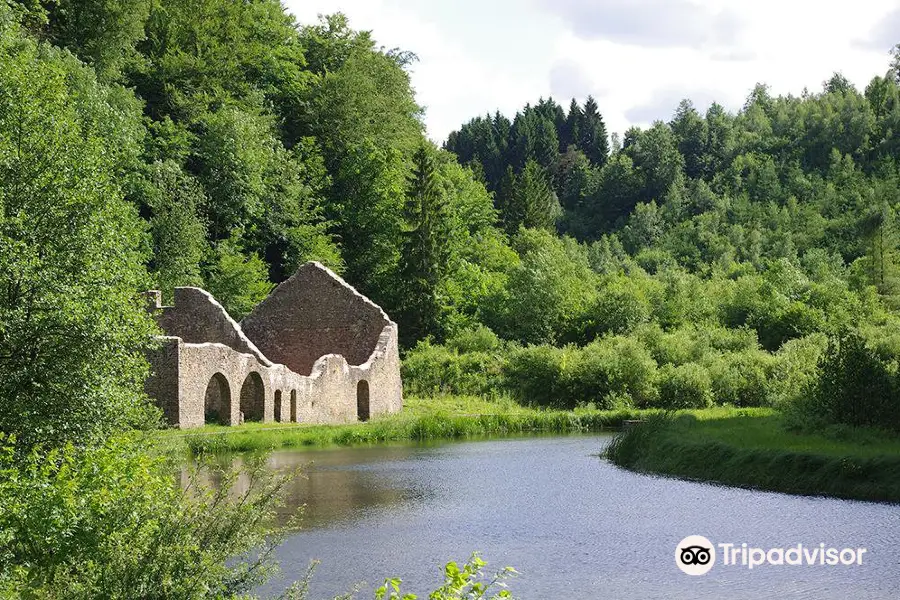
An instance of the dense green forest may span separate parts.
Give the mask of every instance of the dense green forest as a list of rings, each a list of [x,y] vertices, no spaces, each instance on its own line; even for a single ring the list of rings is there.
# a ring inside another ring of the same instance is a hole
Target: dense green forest
[[[776,98],[758,84],[736,115],[713,103],[703,115],[686,99],[668,121],[610,136],[596,100],[528,104],[511,119],[500,114],[472,119],[438,146],[427,139],[407,68],[418,59],[409,51],[381,48],[371,33],[354,30],[341,14],[298,25],[276,0],[53,0],[0,0],[0,467],[0,593],[29,590],[24,597],[229,597],[251,590],[266,572],[255,563],[227,562],[266,541],[257,529],[278,485],[267,481],[236,507],[223,502],[229,491],[193,500],[171,490],[166,459],[148,455],[130,431],[158,426],[158,417],[143,397],[144,350],[154,330],[137,297],[140,290],[201,284],[238,320],[306,260],[322,261],[387,310],[400,326],[407,392],[510,395],[525,403],[569,408],[775,406],[804,428],[837,423],[900,429],[900,91],[900,45],[862,92],[837,73],[818,91]]]

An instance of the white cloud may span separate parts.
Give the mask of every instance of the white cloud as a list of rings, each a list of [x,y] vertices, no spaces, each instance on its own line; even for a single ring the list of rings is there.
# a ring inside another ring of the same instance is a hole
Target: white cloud
[[[774,93],[800,93],[804,87],[816,92],[833,72],[840,71],[861,90],[873,76],[887,71],[890,35],[900,36],[892,25],[900,13],[899,0],[855,0],[851,9],[845,1],[807,0],[755,0],[752,4],[730,0],[639,0],[639,5],[658,14],[648,16],[629,11],[625,0],[560,0],[510,0],[437,2],[409,0],[288,0],[287,7],[303,22],[312,22],[318,13],[345,12],[354,28],[371,30],[380,45],[414,51],[421,61],[413,66],[412,79],[419,102],[427,107],[425,119],[430,136],[439,143],[453,130],[472,117],[499,109],[510,117],[525,104],[551,95],[566,108],[571,95],[582,101],[589,95],[596,96],[610,131],[624,132],[628,126],[656,118],[669,119],[682,95],[691,97],[700,108],[714,100],[735,111],[757,81],[769,84]],[[613,29],[614,21],[603,19],[603,6],[631,29]],[[590,23],[573,22],[579,11],[587,11]]]

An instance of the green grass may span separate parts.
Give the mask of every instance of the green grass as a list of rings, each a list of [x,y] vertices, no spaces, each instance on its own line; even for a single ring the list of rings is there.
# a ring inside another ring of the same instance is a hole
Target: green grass
[[[157,442],[170,449],[185,448],[193,454],[208,453],[226,453],[291,448],[379,444],[392,442],[466,438],[496,435],[509,435],[537,432],[560,433],[596,431],[620,427],[623,420],[641,418],[651,413],[634,410],[608,411],[587,410],[569,411],[551,411],[524,407],[508,399],[488,400],[475,397],[444,396],[425,398],[407,398],[402,413],[378,418],[366,423],[335,425],[246,424],[238,427],[210,426],[188,430],[171,429],[156,434]]]
[[[619,433],[607,451],[607,456],[618,465],[632,470],[743,487],[807,495],[825,495],[852,499],[900,502],[900,436],[886,432],[855,428],[837,428],[821,433],[790,432],[777,412],[767,409],[731,409],[721,408],[668,415],[652,415],[646,423]]]

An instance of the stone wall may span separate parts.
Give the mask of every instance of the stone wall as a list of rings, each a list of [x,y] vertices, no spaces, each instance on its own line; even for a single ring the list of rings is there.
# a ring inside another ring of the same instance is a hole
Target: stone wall
[[[195,287],[177,287],[174,291],[174,306],[158,306],[159,310],[157,320],[160,327],[168,336],[178,337],[188,343],[219,343],[230,347],[240,352],[251,354],[264,364],[272,364],[241,330],[240,326],[233,320],[209,292]]]
[[[369,359],[383,330],[391,322],[386,314],[377,306],[320,263],[305,263],[292,277],[281,284],[241,322],[242,330],[268,358],[275,362],[284,364],[299,374],[310,374],[316,360],[325,355],[334,354],[344,356],[350,365],[360,365]]]
[[[346,423],[399,411],[403,407],[397,327],[379,308],[322,265],[308,262],[296,275],[278,288],[245,322],[254,333],[248,336],[207,292],[196,288],[176,288],[174,307],[161,307],[158,292],[148,292],[148,304],[168,337],[160,338],[161,344],[150,356],[153,374],[147,381],[146,390],[163,408],[167,421],[184,429],[212,422],[235,425],[247,420],[313,423]],[[253,342],[259,342],[281,357],[273,362]]]

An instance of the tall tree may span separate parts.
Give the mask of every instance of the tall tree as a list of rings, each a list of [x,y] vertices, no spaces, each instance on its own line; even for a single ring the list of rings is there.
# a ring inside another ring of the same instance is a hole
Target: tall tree
[[[569,109],[560,139],[561,144],[560,151],[563,152],[571,145],[579,146],[580,138],[580,127],[583,120],[583,113],[577,101],[573,98],[571,101]]]
[[[606,128],[603,119],[598,110],[598,105],[593,97],[589,96],[586,101],[578,129],[579,139],[578,145],[594,166],[602,166],[607,162],[609,151],[609,145]]]
[[[423,143],[413,156],[413,169],[408,179],[404,212],[406,225],[403,242],[399,273],[403,289],[403,296],[401,300],[401,338],[407,346],[420,339],[440,334],[441,310],[440,284],[446,272],[449,252],[447,241],[449,230],[447,220],[447,209],[442,191],[438,184],[434,158],[431,150]]]
[[[69,442],[84,446],[105,438],[109,433],[132,423],[144,406],[141,389],[147,366],[141,352],[152,333],[151,323],[136,295],[147,282],[143,251],[145,239],[135,208],[125,201],[118,172],[122,154],[136,155],[140,141],[129,137],[140,117],[138,106],[117,103],[121,90],[99,85],[92,71],[66,52],[7,33],[0,10],[0,208],[0,432],[18,435],[17,443],[24,447],[38,442],[50,445]]]
[[[507,232],[514,233],[521,227],[534,228],[553,229],[562,212],[556,195],[551,186],[545,171],[537,162],[529,159],[521,173],[512,176],[512,181],[504,199],[504,203],[501,207],[501,218]]]
[[[670,126],[677,140],[678,149],[685,158],[684,171],[686,176],[692,178],[702,177],[708,132],[706,123],[696,110],[690,100],[685,99],[680,102]]]

